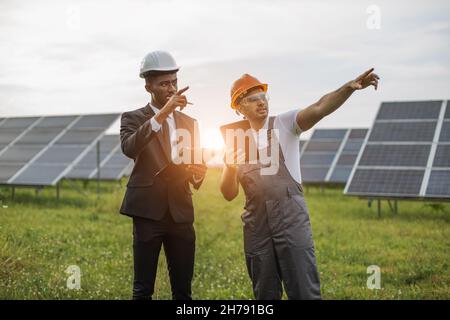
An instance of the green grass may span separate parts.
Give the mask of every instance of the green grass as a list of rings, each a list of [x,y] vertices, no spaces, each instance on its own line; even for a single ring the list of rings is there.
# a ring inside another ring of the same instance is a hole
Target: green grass
[[[0,299],[129,299],[131,294],[133,269],[132,258],[132,230],[131,219],[117,213],[125,190],[116,183],[102,183],[102,197],[97,201],[94,181],[82,194],[71,185],[64,181],[61,192],[61,200],[57,203],[54,188],[45,189],[36,196],[34,189],[17,189],[14,202],[10,196],[10,189],[0,189],[3,202],[0,206]],[[450,243],[450,205],[432,205],[422,202],[399,202],[399,214],[393,217],[384,201],[381,220],[377,217],[375,204],[369,209],[366,201],[342,195],[342,189],[327,189],[309,188],[305,195],[310,212],[324,299],[450,299],[449,251]],[[242,192],[233,202],[224,201],[218,189],[220,170],[210,170],[200,191],[195,193],[196,220],[195,227],[197,236],[193,299],[253,299],[243,255],[241,211],[243,206]],[[154,299],[170,299],[170,289],[164,256],[161,254]],[[65,271],[69,265],[78,265],[81,269],[81,291],[66,289],[67,275]],[[366,285],[368,275],[366,271],[369,265],[378,265],[381,269],[381,290],[369,290]]]

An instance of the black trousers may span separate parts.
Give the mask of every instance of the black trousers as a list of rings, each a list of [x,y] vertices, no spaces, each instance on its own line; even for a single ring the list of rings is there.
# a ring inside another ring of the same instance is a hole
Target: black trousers
[[[154,292],[154,285],[156,277],[159,255],[163,244],[166,257],[172,292],[172,298],[175,300],[191,300],[191,284],[193,276],[195,249],[195,232],[192,223],[175,223],[168,211],[164,218],[159,221],[136,217],[133,218],[133,230],[134,272],[133,295],[133,300],[151,299]]]

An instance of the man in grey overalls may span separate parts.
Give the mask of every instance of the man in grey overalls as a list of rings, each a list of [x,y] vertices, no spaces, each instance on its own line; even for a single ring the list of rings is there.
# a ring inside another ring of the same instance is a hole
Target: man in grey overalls
[[[249,130],[257,148],[257,157],[254,162],[249,156],[250,150],[230,150],[225,158],[232,161],[226,161],[221,180],[221,191],[225,198],[230,201],[238,195],[240,182],[246,197],[245,211],[242,215],[244,226],[244,248],[248,272],[252,282],[255,299],[281,299],[284,285],[288,299],[321,299],[320,284],[317,268],[309,214],[303,195],[300,170],[299,139],[300,133],[309,129],[324,117],[339,108],[355,90],[363,89],[371,85],[377,88],[379,77],[370,69],[354,80],[348,82],[339,89],[324,96],[317,102],[305,109],[286,112],[274,117],[268,117],[267,84],[262,83],[252,76],[245,74],[233,84],[231,92],[231,107],[244,116],[245,120],[230,124],[228,128]],[[261,161],[263,154],[276,162],[276,170],[269,174],[267,169],[274,164]]]

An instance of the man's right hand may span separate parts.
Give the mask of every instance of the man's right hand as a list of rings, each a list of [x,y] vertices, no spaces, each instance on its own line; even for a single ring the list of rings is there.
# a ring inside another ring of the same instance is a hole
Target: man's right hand
[[[180,107],[180,111],[184,108],[185,108],[187,104],[192,104],[188,102],[186,96],[182,94],[189,89],[189,86],[186,86],[186,87],[179,90],[173,95],[172,95],[162,109],[163,112],[167,112],[167,114],[169,114],[173,112],[177,107]]]
[[[189,85],[184,88],[179,90],[173,95],[169,98],[167,102],[160,110],[155,116],[155,120],[160,124],[162,124],[165,119],[178,107],[180,107],[180,111],[184,109],[188,103],[192,105],[192,103],[188,102],[186,96],[182,94],[189,89]]]

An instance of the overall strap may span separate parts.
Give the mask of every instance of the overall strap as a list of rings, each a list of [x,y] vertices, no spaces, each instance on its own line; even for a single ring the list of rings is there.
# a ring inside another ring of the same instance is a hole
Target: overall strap
[[[274,126],[274,122],[276,117],[272,116],[273,117],[269,117],[269,120],[267,134],[268,147],[267,154],[269,156],[271,156],[272,144],[272,137]],[[284,156],[281,149],[281,146],[278,140],[277,139],[278,144],[280,160],[284,161]]]

